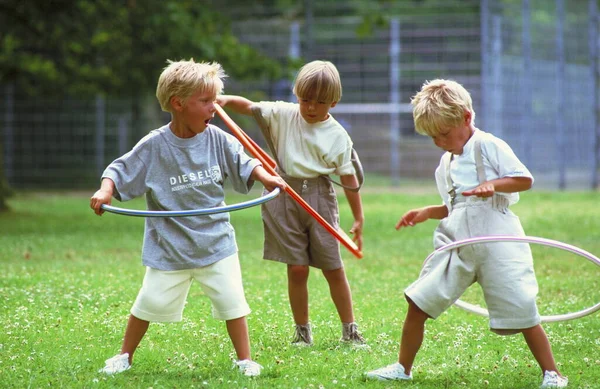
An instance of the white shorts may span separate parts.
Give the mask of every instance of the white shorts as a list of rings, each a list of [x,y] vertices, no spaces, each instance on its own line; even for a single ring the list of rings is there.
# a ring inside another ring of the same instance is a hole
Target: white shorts
[[[245,298],[239,261],[238,254],[236,253],[213,264],[199,268],[174,271],[164,271],[147,267],[142,287],[131,310],[131,314],[140,319],[152,322],[176,322],[182,320],[182,314],[189,290],[193,280],[198,281],[204,292],[211,300],[213,317],[222,320],[229,320],[247,316],[251,311]]]
[[[405,294],[422,310],[435,319],[453,304],[469,286],[476,282],[480,284],[489,313],[491,330],[503,335],[519,332],[523,329],[535,326],[541,321],[536,304],[538,286],[534,271],[530,247],[527,243],[496,242],[476,244],[451,251],[442,252],[432,257],[424,265],[419,278],[405,290]],[[473,200],[457,205],[447,218],[443,219],[434,234],[434,245],[436,249],[451,242],[478,236],[503,235],[525,236],[518,217],[508,209],[495,209],[490,202]]]

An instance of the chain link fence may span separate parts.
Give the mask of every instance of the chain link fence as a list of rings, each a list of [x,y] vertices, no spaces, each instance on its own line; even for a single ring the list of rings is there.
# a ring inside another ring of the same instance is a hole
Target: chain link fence
[[[351,134],[367,174],[388,177],[392,185],[402,185],[410,179],[431,179],[442,153],[430,140],[414,133],[409,101],[425,81],[435,78],[455,79],[471,91],[476,112],[476,126],[504,138],[535,175],[537,185],[553,188],[597,188],[599,151],[598,108],[598,14],[596,0],[481,0],[416,2],[409,0],[382,3],[379,10],[390,22],[374,29],[370,35],[357,34],[364,26],[364,17],[359,16],[353,3],[305,1],[296,5],[295,11],[283,16],[253,2],[246,7],[228,8],[225,1],[220,11],[232,16],[234,31],[240,40],[281,61],[325,59],[335,62],[340,72],[344,89],[342,101],[331,112]],[[72,188],[96,186],[101,170],[115,158],[130,149],[144,134],[168,120],[152,97],[145,103],[142,123],[132,123],[132,103],[118,98],[75,99],[66,97],[63,101],[42,101],[25,97],[8,84],[0,88],[0,130],[5,168],[10,184],[22,188],[43,186]],[[290,77],[279,80],[226,80],[226,93],[240,94],[255,100],[293,100]],[[232,116],[263,147],[259,130],[251,119]]]

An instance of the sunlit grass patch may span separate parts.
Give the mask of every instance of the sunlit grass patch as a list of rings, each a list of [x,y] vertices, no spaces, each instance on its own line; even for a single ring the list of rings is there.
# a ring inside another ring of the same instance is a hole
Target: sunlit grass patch
[[[408,208],[440,202],[436,193],[396,193],[371,190],[362,194],[366,218],[364,259],[358,260],[343,250],[346,270],[352,288],[356,318],[370,348],[356,349],[340,343],[341,327],[323,275],[312,268],[309,283],[311,320],[314,327],[315,345],[306,349],[290,345],[294,327],[288,301],[285,265],[262,260],[262,224],[258,207],[231,213],[238,240],[246,296],[253,311],[248,317],[254,359],[264,366],[263,375],[255,380],[242,377],[232,368],[233,350],[223,322],[212,319],[210,303],[196,284],[192,286],[181,323],[152,324],[136,355],[132,370],[111,378],[96,373],[106,359],[118,353],[130,308],[140,288],[144,272],[140,259],[144,219],[108,214],[97,218],[88,207],[89,197],[57,194],[21,194],[10,201],[13,212],[0,215],[0,377],[0,387],[163,388],[363,388],[538,388],[542,376],[521,335],[502,337],[488,331],[488,320],[453,307],[436,320],[427,322],[425,340],[414,369],[414,382],[407,384],[365,381],[364,372],[395,361],[406,308],[402,290],[417,278],[423,261],[432,249],[433,220],[411,229],[396,231],[393,226]],[[527,234],[563,241],[600,255],[600,210],[597,206],[597,193],[530,193],[523,193],[521,202],[512,208],[519,215]],[[531,245],[540,289],[538,303],[542,315],[559,314],[580,310],[600,301],[599,267],[575,255],[557,249]],[[561,369],[570,378],[570,388],[594,388],[600,380],[600,321],[597,314],[578,320],[544,325]],[[480,289],[475,285],[462,297],[467,302],[484,304]],[[342,228],[351,228],[350,209],[341,195]],[[230,195],[227,202],[233,203],[258,196],[259,191],[248,196]],[[118,206],[144,209],[144,200],[135,200]]]

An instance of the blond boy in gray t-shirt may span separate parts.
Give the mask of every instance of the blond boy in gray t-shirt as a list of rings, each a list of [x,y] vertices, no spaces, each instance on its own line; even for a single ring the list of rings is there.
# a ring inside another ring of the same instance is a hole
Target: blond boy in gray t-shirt
[[[103,215],[102,205],[111,203],[112,196],[122,201],[145,195],[147,206],[150,211],[189,210],[224,206],[224,183],[228,178],[237,192],[247,193],[257,179],[270,191],[277,187],[285,188],[285,181],[267,173],[258,161],[246,155],[239,141],[210,123],[215,114],[215,102],[223,87],[224,72],[218,63],[198,63],[191,61],[170,62],[159,77],[156,94],[162,109],[171,113],[171,122],[149,133],[129,152],[111,163],[103,173],[101,187],[91,198],[90,205],[97,215]],[[123,372],[131,367],[134,353],[147,330],[150,322],[167,322],[180,321],[189,289],[193,281],[197,281],[211,301],[215,319],[224,320],[237,357],[235,365],[245,376],[258,376],[263,368],[252,359],[246,317],[250,312],[244,293],[234,231],[227,212],[212,215],[176,218],[146,218],[142,258],[146,271],[142,287],[131,310],[120,353],[107,360],[101,372],[110,375]]]

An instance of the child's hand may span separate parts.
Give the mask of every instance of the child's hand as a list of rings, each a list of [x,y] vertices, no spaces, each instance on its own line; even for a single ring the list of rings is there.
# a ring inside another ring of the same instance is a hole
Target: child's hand
[[[106,204],[111,205],[112,194],[104,189],[100,189],[91,197],[90,202],[90,206],[99,217],[105,212],[101,207],[101,205]]]
[[[270,192],[274,190],[277,186],[283,190],[285,190],[285,189],[287,185],[286,183],[281,177],[277,176],[272,176],[266,173],[265,177],[261,181],[264,187]]]
[[[222,107],[225,107],[223,106],[227,105],[226,97],[225,97],[222,95],[218,95],[215,101],[215,103]]]
[[[406,212],[396,225],[395,228],[398,230],[403,227],[412,226],[419,223],[423,222],[429,219],[429,211],[425,208],[420,208],[418,209],[414,209]]]
[[[251,175],[251,179],[256,181],[260,181],[263,185],[269,192],[273,191],[276,187],[280,187],[284,191],[287,186],[286,182],[279,176],[274,176],[269,173],[260,165],[254,168]]]
[[[494,184],[487,182],[486,182],[471,190],[465,191],[461,194],[464,196],[474,196],[478,197],[485,198],[493,196],[495,192],[495,188]]]
[[[356,244],[360,252],[361,249],[362,251],[363,239],[362,233],[363,229],[363,221],[357,220],[355,220],[352,227],[349,231],[353,235],[352,239]]]

